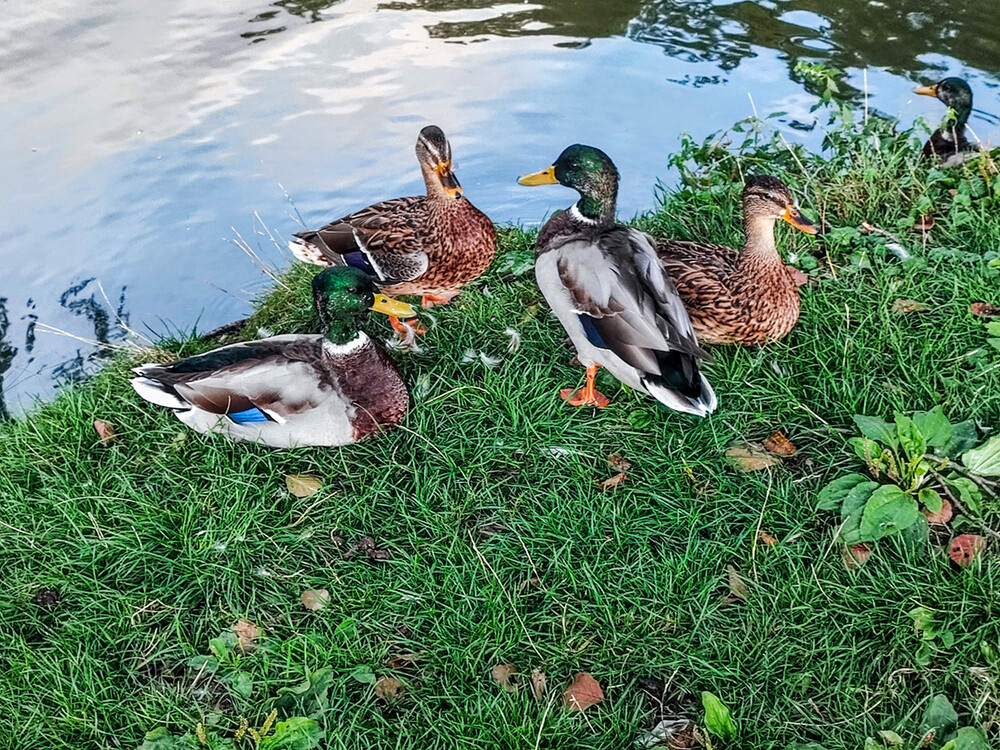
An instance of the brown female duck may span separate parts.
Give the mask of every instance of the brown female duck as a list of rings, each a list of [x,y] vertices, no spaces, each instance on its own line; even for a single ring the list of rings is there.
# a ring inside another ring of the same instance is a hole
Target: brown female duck
[[[451,147],[442,130],[434,125],[422,129],[416,142],[416,154],[422,170],[426,187],[426,195],[394,199],[375,204],[337,220],[317,230],[298,233],[289,246],[298,260],[323,266],[348,265],[365,271],[386,295],[421,295],[424,308],[447,303],[465,285],[481,276],[488,268],[496,253],[496,234],[492,222],[468,200],[452,170]],[[397,330],[402,330],[399,321],[392,319]]]
[[[658,239],[656,246],[657,254],[686,306],[700,343],[757,345],[783,338],[794,327],[799,315],[799,298],[796,285],[784,265],[775,245],[774,224],[780,218],[807,234],[817,234],[819,228],[801,213],[789,188],[779,179],[768,176],[750,178],[745,187],[742,200],[746,243],[741,251],[715,244]]]

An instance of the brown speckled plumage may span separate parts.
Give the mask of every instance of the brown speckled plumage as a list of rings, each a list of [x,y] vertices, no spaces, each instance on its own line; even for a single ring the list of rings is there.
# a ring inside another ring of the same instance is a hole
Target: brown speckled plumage
[[[290,249],[300,260],[324,266],[351,265],[366,271],[385,293],[392,295],[424,295],[451,296],[486,272],[496,253],[496,233],[492,222],[465,197],[452,172],[450,145],[438,127],[430,126],[421,130],[416,149],[427,188],[426,195],[388,200],[355,212],[317,230],[296,234]]]
[[[700,343],[758,345],[784,338],[798,321],[800,306],[798,290],[783,263],[774,242],[774,223],[779,218],[794,221],[799,228],[815,233],[815,227],[796,210],[793,196],[782,181],[769,177],[757,177],[749,181],[744,191],[743,206],[746,241],[743,250],[737,250],[716,244],[658,239],[656,245],[658,256],[684,302]]]

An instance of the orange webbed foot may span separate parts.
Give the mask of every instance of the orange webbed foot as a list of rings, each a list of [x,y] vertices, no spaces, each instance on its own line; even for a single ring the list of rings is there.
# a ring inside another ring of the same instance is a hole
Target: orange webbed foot
[[[591,406],[597,408],[605,408],[610,404],[610,400],[597,390],[593,389],[583,388],[575,391],[571,389],[562,389],[559,394],[569,405],[578,407],[583,406]]]
[[[425,334],[429,329],[417,319],[411,319],[402,321],[395,317],[390,316],[390,323],[399,336],[400,340],[405,343],[412,340],[414,336]]]
[[[422,296],[421,304],[423,308],[431,308],[437,305],[443,305],[448,304],[457,293],[456,291],[451,293],[439,294],[426,294]]]

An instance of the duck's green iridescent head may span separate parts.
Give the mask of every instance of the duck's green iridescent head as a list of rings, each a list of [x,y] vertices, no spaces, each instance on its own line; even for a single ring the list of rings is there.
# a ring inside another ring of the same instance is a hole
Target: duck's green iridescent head
[[[344,266],[325,269],[315,276],[312,283],[314,305],[321,324],[325,330],[337,323],[348,323],[356,326],[371,310],[396,317],[412,317],[416,315],[414,308],[407,304],[390,298],[380,293],[370,278],[364,273],[356,268]]]
[[[591,146],[576,144],[565,149],[551,166],[538,172],[524,175],[517,181],[522,185],[532,186],[558,183],[576,190],[582,195],[577,207],[586,218],[593,220],[613,221],[619,180],[619,174],[612,160],[601,150]]]
[[[950,77],[928,86],[922,86],[914,89],[914,93],[937,98],[948,107],[955,111],[959,123],[963,124],[967,121],[973,106],[973,95],[971,89],[966,81],[957,77]]]

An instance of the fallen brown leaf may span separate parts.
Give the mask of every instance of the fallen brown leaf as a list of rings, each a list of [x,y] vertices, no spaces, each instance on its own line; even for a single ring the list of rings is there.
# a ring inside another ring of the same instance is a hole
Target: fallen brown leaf
[[[624,471],[605,480],[599,484],[600,488],[606,491],[611,489],[622,483],[627,478],[627,474]]]
[[[792,266],[786,265],[785,269],[789,276],[796,286],[803,286],[809,283],[810,277],[799,269]]]
[[[533,575],[528,579],[523,580],[518,584],[517,589],[518,593],[522,593],[530,587],[535,587],[539,586],[541,582],[537,575]]]
[[[627,459],[623,458],[621,454],[617,453],[612,453],[607,458],[608,463],[615,469],[620,472],[626,472],[630,469],[632,465]]]
[[[403,670],[411,668],[419,661],[425,658],[423,654],[417,653],[408,653],[390,657],[386,663],[389,668]]]
[[[532,693],[537,700],[543,700],[545,696],[547,688],[547,679],[545,673],[538,669],[534,669],[531,674],[530,678],[531,682]]]
[[[387,704],[391,704],[400,701],[405,695],[405,689],[401,682],[392,677],[384,676],[377,680],[375,684],[374,689],[376,696]]]
[[[778,539],[765,532],[761,531],[757,533],[760,541],[769,546],[774,546],[778,544]]]
[[[763,447],[768,451],[776,455],[786,457],[794,455],[797,451],[797,447],[780,431],[776,430],[767,438],[763,442]]]
[[[752,447],[743,445],[735,445],[726,450],[725,455],[734,468],[742,472],[753,472],[769,468],[780,463],[780,459],[770,454]]]
[[[604,697],[602,688],[593,676],[588,673],[581,672],[576,675],[564,693],[564,707],[570,711],[582,711],[603,701]]]
[[[958,565],[965,568],[979,556],[985,547],[986,541],[984,537],[978,535],[968,534],[964,534],[955,538],[951,544],[949,554],[950,559]]]
[[[300,599],[304,607],[311,611],[317,611],[323,608],[330,600],[330,595],[327,589],[320,589],[318,590],[307,590],[302,592]]]
[[[914,227],[922,231],[929,231],[935,226],[936,222],[935,217],[928,215],[924,215],[915,223]]]
[[[259,627],[255,624],[249,621],[241,619],[236,622],[231,628],[238,638],[238,645],[242,653],[248,653],[254,649],[255,641],[261,634]]]
[[[891,308],[891,312],[896,315],[902,315],[921,312],[925,312],[931,309],[929,305],[914,300],[906,299],[896,299]]]
[[[518,690],[518,669],[512,664],[498,664],[490,671],[493,678],[505,692],[513,693]]]
[[[846,569],[851,570],[858,570],[866,561],[871,554],[872,548],[870,544],[866,543],[862,543],[851,546],[842,545],[841,550],[842,559]]]
[[[703,746],[698,734],[696,725],[688,719],[676,718],[665,718],[650,730],[641,732],[632,745],[639,750],[648,750],[654,748],[666,748],[666,750],[686,750]]]
[[[970,310],[971,314],[977,317],[995,317],[1000,316],[1000,306],[991,303],[981,302],[975,302],[970,305]]]
[[[749,597],[749,590],[745,581],[733,565],[727,563],[726,570],[729,590],[736,598],[745,602]]]
[[[116,431],[111,423],[103,420],[97,420],[92,424],[98,435],[100,444],[106,447],[112,444],[116,438]]]
[[[322,481],[317,477],[305,475],[285,475],[285,483],[288,490],[293,496],[300,498],[306,498],[318,492],[322,487]]]
[[[389,550],[376,547],[373,537],[366,536],[361,538],[346,552],[341,556],[345,560],[349,560],[359,553],[364,553],[371,561],[381,561],[390,560],[392,556]]]
[[[940,511],[936,513],[932,512],[926,508],[922,510],[928,522],[933,525],[945,525],[950,521],[953,515],[953,508],[950,502],[945,498],[942,503],[942,507]]]

